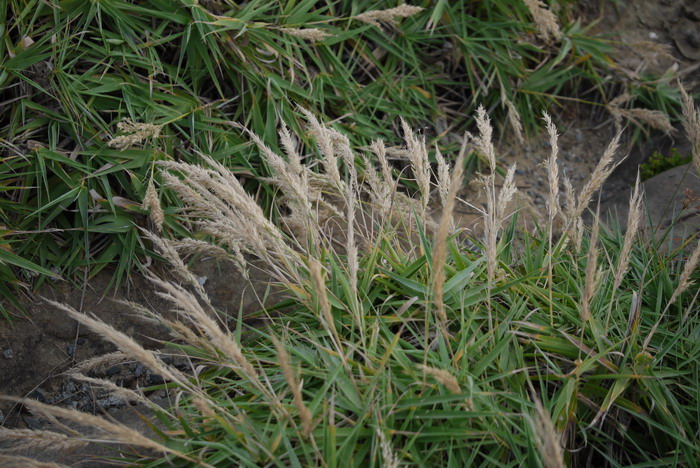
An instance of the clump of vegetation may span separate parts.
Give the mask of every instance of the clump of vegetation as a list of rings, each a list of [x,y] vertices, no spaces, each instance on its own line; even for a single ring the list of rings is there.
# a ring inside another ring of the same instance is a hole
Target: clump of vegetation
[[[78,271],[87,279],[106,267],[114,267],[114,282],[119,283],[145,255],[154,255],[138,232],[146,214],[137,201],[143,199],[157,160],[197,162],[204,153],[243,177],[248,190],[258,188],[265,210],[269,209],[273,190],[264,181],[271,169],[232,127],[233,123],[245,125],[276,150],[275,127],[283,120],[299,135],[302,127],[292,103],[299,103],[344,130],[358,147],[378,137],[396,145],[394,124],[400,116],[413,125],[429,125],[429,134],[459,134],[468,124],[476,103],[483,103],[520,136],[536,128],[536,111],[583,87],[594,90],[590,103],[606,102],[607,76],[616,76],[609,57],[610,43],[587,35],[584,27],[571,19],[571,2],[558,0],[552,2],[489,0],[474,2],[426,1],[412,6],[397,3],[386,9],[370,0],[203,2],[179,0],[112,0],[96,2],[69,1],[61,3],[11,0],[0,3],[0,186],[4,196],[0,203],[0,251],[5,252],[0,263],[0,294],[11,297],[10,286],[32,282],[9,265],[27,268],[44,275],[50,270],[69,278]],[[631,86],[631,96],[652,95],[652,107],[667,111],[674,96],[640,84]],[[166,193],[162,200],[166,229],[183,234],[183,227],[171,219],[180,202]],[[131,132],[130,121],[160,129],[157,133]],[[644,117],[625,108],[626,116]],[[446,154],[457,149],[444,144]]]
[[[667,252],[656,237],[646,237],[641,229],[642,195],[639,181],[631,197],[627,233],[608,230],[596,217],[590,230],[581,224],[581,215],[615,165],[616,138],[607,149],[591,178],[577,194],[564,177],[565,196],[560,198],[557,131],[545,114],[552,150],[546,165],[550,186],[547,223],[532,231],[521,226],[510,208],[516,194],[512,168],[498,181],[490,121],[482,107],[477,113],[478,135],[466,137],[453,168],[439,156],[437,174],[431,174],[426,141],[402,125],[410,167],[398,180],[387,162],[385,145],[377,140],[366,153],[355,153],[346,135],[321,123],[312,113],[302,109],[323,167],[304,165],[302,145],[285,126],[279,133],[282,156],[253,134],[249,135],[271,171],[271,183],[279,188],[285,213],[277,227],[244,188],[240,177],[208,156],[201,165],[172,161],[160,162],[164,184],[182,200],[185,215],[208,240],[150,238],[179,276],[179,283],[152,278],[177,313],[170,319],[139,309],[170,328],[175,338],[169,346],[191,359],[191,373],[183,372],[104,323],[57,303],[68,315],[114,343],[120,351],[104,359],[140,361],[167,380],[164,387],[178,395],[170,408],[161,409],[139,392],[114,389],[121,397],[151,406],[163,426],[150,438],[95,416],[24,400],[35,411],[93,426],[83,439],[113,440],[131,446],[121,451],[129,462],[149,466],[404,466],[531,466],[667,464],[693,465],[700,455],[695,423],[700,417],[697,395],[700,349],[696,344],[700,322],[691,285],[699,279],[700,242],[690,239],[677,251]],[[203,252],[236,262],[242,268],[264,268],[288,299],[259,313],[264,326],[252,327],[241,321],[230,330],[180,256]],[[481,180],[487,195],[481,236],[460,230],[452,217],[470,145],[488,162]],[[432,217],[428,200],[433,189],[439,194],[441,210]],[[396,188],[409,177],[418,189],[414,198]],[[29,435],[19,431],[12,436],[20,442]],[[554,233],[555,221],[564,228]]]
[[[690,163],[692,160],[692,155],[684,156],[675,148],[672,148],[670,154],[666,155],[658,151],[656,151],[650,156],[648,160],[640,165],[640,175],[643,182],[655,176],[670,169]]]

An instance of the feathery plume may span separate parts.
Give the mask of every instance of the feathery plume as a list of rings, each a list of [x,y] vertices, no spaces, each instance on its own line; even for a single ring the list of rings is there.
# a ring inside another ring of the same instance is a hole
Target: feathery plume
[[[450,187],[450,169],[444,158],[438,148],[436,147],[435,157],[437,162],[437,182],[438,192],[443,209],[445,208],[448,202]]]
[[[13,455],[8,455],[0,454],[0,466],[7,468],[71,468],[67,465],[51,462],[43,462],[23,456]]]
[[[682,99],[683,119],[684,127],[688,136],[689,140],[691,144],[693,160],[697,174],[700,178],[700,110],[696,110],[693,99],[686,91],[679,80],[679,87]]]
[[[380,428],[377,428],[376,431],[379,441],[385,468],[399,468],[399,460],[397,455],[393,451],[390,443],[384,433]]]
[[[419,190],[421,196],[422,212],[422,218],[425,222],[427,206],[430,198],[430,167],[426,145],[425,141],[425,137],[417,138],[413,131],[404,119],[401,119],[401,123],[404,134],[407,152]]]
[[[158,138],[163,127],[162,125],[158,125],[143,123],[136,123],[127,118],[117,124],[117,129],[125,134],[112,138],[107,144],[111,147],[120,150],[124,150],[132,146],[140,144],[148,138]]]
[[[306,28],[302,29],[296,28],[279,28],[284,33],[296,37],[313,42],[320,42],[332,36],[331,34],[321,29],[315,28]]]
[[[493,129],[491,125],[490,120],[483,105],[479,105],[477,111],[476,124],[480,134],[474,139],[478,150],[487,160],[490,169],[493,174],[496,170],[496,162],[495,149],[492,140]]]
[[[563,452],[559,438],[550,416],[543,406],[539,398],[533,395],[533,399],[535,406],[534,430],[536,435],[537,446],[542,458],[543,463],[546,468],[565,468],[563,456]]]
[[[175,382],[183,388],[190,388],[187,377],[178,370],[163,363],[152,351],[148,351],[131,338],[123,333],[116,330],[108,324],[77,311],[71,307],[63,304],[46,299],[46,302],[56,308],[65,312],[72,318],[96,333],[114,344],[124,353],[143,363],[147,367],[157,372],[167,379]]]
[[[330,303],[328,298],[325,281],[323,277],[322,268],[319,262],[312,257],[309,262],[309,269],[314,287],[315,291],[317,291],[321,316],[326,327],[334,337],[337,337],[337,333]]]
[[[0,427],[0,440],[4,441],[0,451],[17,453],[22,452],[28,453],[30,451],[42,453],[47,451],[60,452],[70,451],[85,446],[89,442],[57,432],[46,430],[12,429]],[[0,466],[6,466],[1,463]]]
[[[553,242],[554,220],[560,208],[559,197],[559,169],[557,160],[559,151],[558,144],[558,136],[556,128],[549,114],[543,111],[543,119],[545,120],[550,141],[551,151],[547,163],[549,189],[548,210],[549,221],[548,224],[548,253],[547,257],[548,275],[548,283],[550,326],[554,326],[553,287],[553,260],[552,256],[553,250],[552,246]]]
[[[404,18],[412,16],[422,11],[424,8],[403,4],[394,8],[379,10],[373,10],[359,14],[354,17],[356,20],[370,24],[380,28],[382,22],[395,26],[398,25],[396,18]]]
[[[584,292],[581,306],[582,326],[582,330],[585,329],[585,324],[591,319],[590,307],[590,303],[594,295],[599,282],[600,276],[597,266],[598,250],[597,244],[598,240],[600,222],[598,209],[593,223],[591,235],[589,242],[585,278]]]
[[[588,206],[594,193],[598,190],[622,161],[614,162],[614,157],[619,146],[620,142],[621,134],[617,133],[606,149],[602,157],[593,172],[589,180],[584,186],[578,196],[576,207],[572,214],[573,218],[578,218]],[[570,218],[569,222],[573,221]]]
[[[540,0],[523,0],[529,11],[535,23],[539,37],[546,41],[552,39],[559,40],[563,37],[556,17],[552,11],[548,8],[545,3]]]
[[[150,179],[147,188],[142,205],[142,208],[149,213],[149,217],[159,232],[162,231],[165,215],[160,203],[159,197],[154,185],[153,179]]]
[[[524,144],[525,142],[521,117],[516,107],[512,101],[508,97],[505,92],[505,88],[501,86],[501,100],[505,105],[507,109],[507,117],[510,124],[512,128],[515,133],[516,139],[519,144]]]
[[[129,445],[137,446],[163,453],[168,453],[187,460],[195,463],[195,461],[183,453],[177,451],[146,437],[139,432],[125,425],[111,422],[104,418],[79,411],[41,403],[35,400],[27,399],[20,399],[8,397],[2,397],[5,399],[18,402],[35,412],[52,417],[60,418],[75,422],[81,425],[97,429],[109,435],[112,441]],[[204,463],[200,460],[198,466],[205,466],[211,468],[211,465]]]
[[[630,197],[628,214],[627,227],[624,238],[623,245],[617,267],[614,276],[613,291],[617,290],[621,284],[624,276],[628,268],[630,260],[630,256],[639,225],[642,213],[642,197],[640,176],[638,172],[634,189]]]
[[[543,111],[543,119],[545,120],[549,137],[551,150],[547,165],[549,189],[548,211],[551,224],[554,218],[560,209],[559,198],[559,170],[557,161],[559,149],[558,144],[558,136],[556,128],[549,114]]]
[[[463,393],[461,389],[456,378],[449,373],[448,371],[432,367],[425,365],[419,364],[418,366],[424,373],[433,377],[437,381],[445,387],[450,393],[454,394],[458,394]]]
[[[447,239],[449,234],[449,230],[453,222],[453,213],[458,191],[462,183],[464,168],[464,161],[466,157],[466,152],[467,137],[465,136],[450,180],[448,189],[443,201],[443,210],[437,233],[435,237],[435,243],[433,251],[432,267],[433,277],[433,301],[435,305],[437,316],[441,326],[443,333],[447,334],[447,316],[444,309],[443,297],[445,274],[445,268],[447,252]],[[444,174],[440,177],[446,177],[450,174]],[[439,182],[444,185],[446,181]],[[447,166],[443,160],[444,167]]]

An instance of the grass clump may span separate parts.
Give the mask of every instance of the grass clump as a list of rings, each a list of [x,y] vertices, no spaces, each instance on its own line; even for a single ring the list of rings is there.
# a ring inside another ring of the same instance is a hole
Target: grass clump
[[[643,181],[647,180],[667,170],[690,163],[692,160],[692,156],[683,156],[676,148],[672,148],[670,154],[665,155],[658,151],[656,151],[650,156],[648,160],[640,165],[640,174]]]
[[[186,354],[192,362],[191,376],[179,371],[119,333],[85,315],[68,309],[69,315],[110,340],[128,357],[142,361],[169,380],[165,387],[179,395],[171,408],[154,408],[162,425],[153,439],[129,440],[128,460],[146,466],[472,466],[695,465],[698,458],[698,368],[696,283],[700,242],[690,239],[678,251],[666,252],[656,237],[647,238],[638,229],[622,234],[595,221],[591,229],[581,226],[580,216],[613,164],[615,141],[580,194],[567,187],[566,206],[553,188],[547,226],[526,229],[508,208],[515,196],[511,170],[500,185],[492,167],[482,180],[489,199],[483,211],[483,235],[459,230],[453,218],[465,155],[471,144],[489,161],[493,152],[490,121],[482,108],[477,115],[479,135],[466,137],[455,167],[441,170],[435,177],[423,170],[428,154],[424,141],[404,126],[405,149],[412,153],[410,169],[402,177],[417,179],[415,197],[408,196],[387,166],[383,143],[375,142],[365,155],[368,164],[361,169],[348,139],[303,109],[323,167],[315,171],[301,161],[301,145],[285,127],[279,132],[284,157],[250,136],[272,171],[271,182],[280,188],[281,229],[272,224],[235,175],[209,157],[200,165],[169,161],[161,163],[165,183],[183,201],[185,216],[211,241],[179,241],[150,236],[160,254],[171,261],[180,282],[155,281],[180,318],[155,317],[173,331],[172,351]],[[264,268],[287,299],[258,313],[263,327],[221,318],[179,256],[194,251],[229,257],[243,268]],[[558,180],[556,130],[547,117],[553,151],[547,166],[551,184]],[[628,226],[639,224],[641,194],[638,183],[630,203]],[[435,189],[444,196],[434,216],[421,199]],[[95,425],[119,442],[134,435],[107,425]],[[63,417],[80,417],[34,403],[26,402],[32,409]],[[387,204],[382,188],[391,187]]]
[[[9,243],[25,265],[3,259],[0,274],[9,286],[29,282],[8,265],[30,267],[44,275],[49,267],[68,277],[81,273],[84,281],[107,266],[114,267],[114,283],[119,283],[145,255],[153,255],[139,234],[145,213],[139,204],[153,180],[157,160],[196,162],[202,152],[246,179],[246,186],[252,190],[273,170],[231,127],[232,122],[246,126],[277,151],[275,128],[281,119],[298,135],[301,128],[293,103],[299,103],[347,132],[357,146],[382,137],[390,146],[396,143],[392,123],[403,117],[412,125],[430,123],[430,134],[462,133],[477,104],[482,102],[521,136],[537,127],[534,110],[548,106],[585,85],[595,92],[589,104],[605,102],[611,43],[587,35],[586,29],[572,19],[571,2],[506,1],[452,2],[441,0],[411,5],[342,0],[310,2],[260,0],[245,2],[162,0],[51,3],[20,0],[0,1],[0,136],[1,140],[0,185],[5,196],[0,203],[0,222],[4,227],[3,244]],[[166,195],[162,200],[165,229],[181,234],[183,228],[169,218],[180,201]],[[273,190],[264,182],[258,187],[266,210]],[[648,92],[659,99],[652,107],[669,106],[671,96]]]

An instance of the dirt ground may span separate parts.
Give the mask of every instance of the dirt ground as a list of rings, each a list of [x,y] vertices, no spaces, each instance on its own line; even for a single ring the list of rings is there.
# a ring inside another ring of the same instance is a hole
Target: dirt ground
[[[116,401],[113,405],[90,387],[76,384],[65,375],[75,364],[89,358],[111,352],[115,349],[99,337],[79,326],[42,298],[68,304],[78,310],[89,312],[138,340],[149,349],[163,349],[162,340],[168,340],[168,332],[133,313],[120,299],[131,300],[166,314],[170,306],[157,295],[149,282],[135,273],[117,292],[103,292],[109,280],[109,272],[98,275],[82,288],[74,288],[64,282],[51,283],[40,289],[34,301],[28,301],[29,318],[0,322],[0,394],[34,398],[50,403],[76,407],[98,413],[106,410],[117,419],[128,420],[133,411]],[[695,0],[636,0],[632,2],[619,2],[615,10],[612,2],[604,2],[597,31],[613,31],[623,45],[616,59],[633,76],[644,71],[659,72],[675,67],[688,88],[697,90],[697,77],[700,66],[700,3]],[[578,187],[585,182],[614,134],[611,117],[602,114],[561,113],[556,119],[560,132],[560,168]],[[218,308],[232,317],[259,309],[259,300],[266,292],[265,277],[255,275],[253,284],[247,283],[233,267],[210,260],[195,262],[193,269]],[[499,142],[499,158],[507,164],[518,163],[517,183],[527,202],[535,207],[544,207],[547,191],[546,173],[540,164],[549,155],[550,147],[545,134],[528,141],[524,147],[508,141]],[[617,210],[624,216],[626,194],[635,177],[638,165],[655,150],[664,152],[675,146],[685,152],[688,148],[681,129],[673,135],[656,135],[644,145],[623,149],[629,156],[606,186],[602,198],[604,210]],[[669,206],[681,200],[679,193],[669,194],[669,186],[686,184],[691,193],[700,196],[697,177],[687,177],[681,174],[682,168],[647,184],[647,197],[650,202],[658,199],[659,211],[657,222],[662,222]],[[124,386],[141,387],[158,383],[158,378],[142,368],[139,374],[138,362],[104,369],[103,375]],[[0,426],[42,428],[44,423],[11,402],[0,402]],[[686,206],[687,235],[698,231],[700,202]],[[464,222],[474,221],[474,212],[463,207]],[[77,465],[94,466],[84,458],[67,460]],[[667,46],[667,53],[658,52],[651,44]],[[164,398],[163,393],[154,393],[151,398]],[[476,195],[469,191],[463,195],[469,197]]]

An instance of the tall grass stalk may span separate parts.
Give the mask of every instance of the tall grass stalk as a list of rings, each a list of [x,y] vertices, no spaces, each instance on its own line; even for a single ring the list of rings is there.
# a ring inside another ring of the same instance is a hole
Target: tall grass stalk
[[[176,284],[153,278],[176,313],[170,319],[137,307],[137,311],[169,328],[176,339],[167,345],[188,356],[192,369],[178,369],[108,325],[64,307],[67,313],[115,344],[121,352],[85,364],[76,373],[134,358],[168,380],[162,387],[175,395],[169,408],[152,407],[163,427],[146,437],[95,417],[27,401],[28,406],[67,420],[81,419],[101,431],[101,437],[134,446],[122,449],[125,463],[147,466],[398,466],[554,466],[694,464],[700,455],[695,439],[700,410],[696,395],[700,350],[696,344],[700,320],[693,312],[700,245],[692,252],[668,251],[654,237],[643,243],[627,240],[621,232],[604,227],[598,215],[592,228],[583,227],[581,248],[565,248],[566,233],[552,246],[549,226],[526,231],[515,218],[503,229],[514,190],[514,168],[509,168],[499,192],[495,185],[496,164],[486,111],[476,114],[480,134],[471,140],[488,164],[484,181],[488,197],[481,251],[470,248],[470,234],[451,222],[465,152],[448,172],[450,183],[439,226],[421,219],[422,194],[414,182],[418,171],[394,177],[380,142],[363,153],[315,118],[307,118],[308,130],[324,165],[297,164],[297,155],[306,154],[281,131],[286,155],[261,155],[274,166],[269,179],[279,188],[280,225],[270,222],[238,177],[212,159],[202,158],[201,166],[171,161],[160,164],[164,186],[181,197],[183,213],[202,234],[200,243],[153,240],[180,270],[188,245],[201,252],[206,241],[233,259],[264,270],[285,297],[240,321],[228,321],[181,271]],[[283,220],[300,207],[305,196],[318,222],[316,240]],[[565,182],[566,222],[580,219],[579,205],[593,196],[598,179],[577,195]],[[384,181],[394,180],[391,209],[384,217],[382,203],[375,203],[379,173]],[[293,176],[312,187],[307,196],[282,181]],[[615,163],[607,152],[597,176],[604,177]],[[356,232],[356,254],[348,249],[347,230]],[[431,191],[446,183],[439,174],[428,180]],[[355,196],[352,227],[347,209],[349,195]],[[90,431],[69,438],[92,440]],[[238,330],[229,330],[225,323],[237,323]],[[380,165],[363,167],[356,160]],[[357,269],[348,266],[356,255]]]

